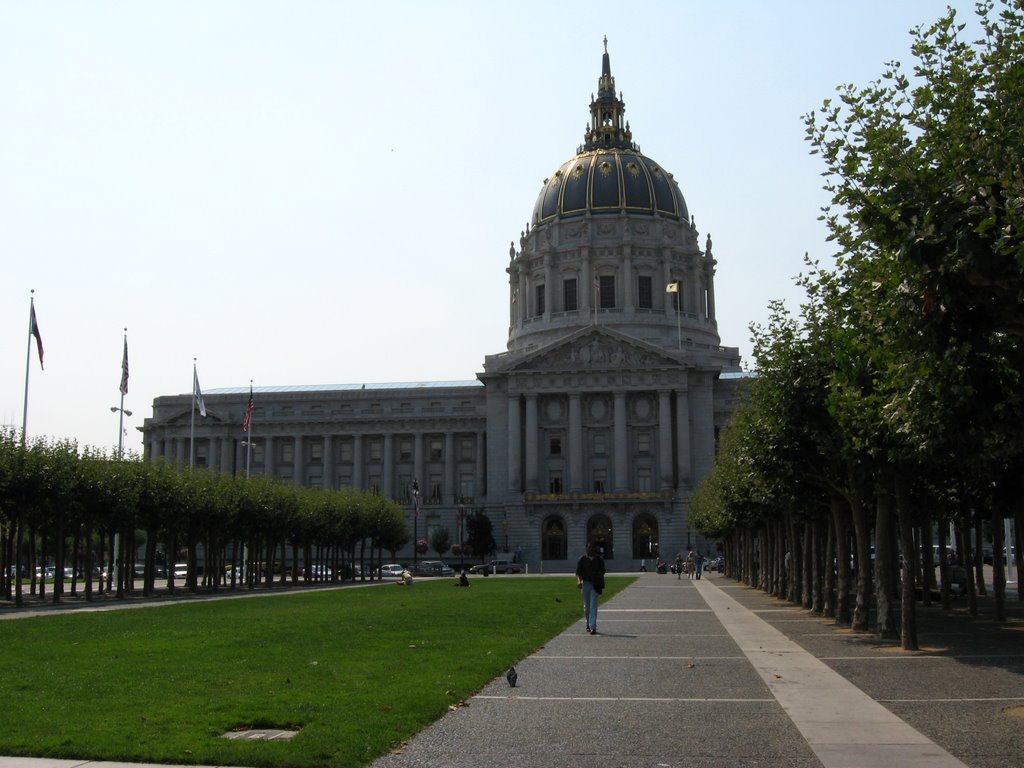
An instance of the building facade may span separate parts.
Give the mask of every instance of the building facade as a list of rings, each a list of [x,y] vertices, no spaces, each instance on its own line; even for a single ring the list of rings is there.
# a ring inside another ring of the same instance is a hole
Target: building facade
[[[731,415],[742,379],[738,349],[721,346],[715,312],[715,263],[710,235],[702,245],[674,176],[639,151],[633,141],[621,95],[616,95],[606,41],[596,99],[592,97],[584,144],[543,183],[529,223],[509,249],[509,333],[505,351],[486,358],[474,381],[256,388],[252,432],[240,429],[250,391],[245,387],[205,391],[207,418],[195,422],[194,464],[236,474],[264,474],[310,487],[371,489],[406,504],[412,529],[412,487],[420,488],[419,537],[428,537],[431,527],[446,526],[455,541],[460,510],[481,510],[491,518],[498,547],[535,571],[570,572],[589,539],[603,548],[610,570],[636,570],[641,562],[693,548],[709,551],[714,543],[700,540],[686,523],[688,497],[712,466],[717,434]],[[143,429],[146,458],[190,463],[191,393],[158,397]]]

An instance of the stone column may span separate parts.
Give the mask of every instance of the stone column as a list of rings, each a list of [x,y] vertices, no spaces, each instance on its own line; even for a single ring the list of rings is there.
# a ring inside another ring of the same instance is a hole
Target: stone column
[[[692,387],[690,395],[692,401],[693,427],[692,435],[693,469],[692,483],[696,487],[710,470],[714,459],[714,434],[712,385],[710,373],[700,373],[698,383]]]
[[[335,458],[333,442],[333,435],[327,433],[323,439],[323,465],[322,486],[324,490],[329,490],[334,488],[335,480]]]
[[[182,438],[177,438],[175,448],[175,459],[179,467],[184,467],[186,464],[186,455],[187,441]]]
[[[578,305],[583,312],[588,314],[593,311],[593,303],[594,291],[593,286],[594,274],[594,270],[589,257],[589,248],[585,247],[580,249],[580,274],[582,283],[578,287]]]
[[[220,463],[219,465],[222,472],[230,473],[234,474],[237,468],[237,464],[233,463],[233,446],[236,441],[228,438],[221,438]]]
[[[442,500],[452,499],[453,504],[458,493],[457,492],[455,472],[455,436],[453,432],[449,431],[444,434],[444,487],[442,490]]]
[[[659,481],[658,490],[672,490],[673,475],[672,458],[672,430],[671,407],[671,391],[658,391],[659,442],[658,453]]]
[[[422,501],[429,493],[429,489],[425,487],[424,470],[425,463],[424,446],[424,434],[418,431],[414,436],[413,467],[413,480],[417,482],[420,490],[420,497]]]
[[[302,435],[295,435],[294,440],[293,465],[293,484],[297,486],[305,486],[305,476],[304,439]]]
[[[359,433],[353,436],[353,464],[352,487],[358,489],[365,489],[364,470],[364,458],[363,435]]]
[[[522,442],[520,420],[520,404],[518,395],[511,395],[508,399],[507,413],[508,417],[508,468],[509,490],[517,492],[522,489],[522,477],[521,456]]]
[[[545,283],[544,287],[545,303],[545,309],[543,316],[545,321],[550,319],[552,308],[552,298],[554,294],[552,286],[553,271],[552,268],[552,254],[549,252],[544,254],[544,276]]]
[[[268,435],[264,440],[264,474],[267,478],[276,476],[276,460],[274,438]]]
[[[155,461],[159,459],[163,456],[163,440],[152,437],[150,441],[150,454],[149,458],[151,461]]]
[[[715,299],[714,288],[714,269],[713,262],[709,262],[706,268],[707,282],[707,292],[708,316],[711,321],[716,321]]]
[[[631,246],[627,244],[623,246],[623,270],[622,274],[623,290],[623,300],[622,304],[625,312],[630,313],[635,309],[635,287],[631,255]]]
[[[569,393],[569,421],[568,442],[569,464],[569,475],[567,484],[570,492],[580,492],[584,489],[583,466],[583,438],[581,397],[580,393]]]
[[[686,389],[676,391],[676,403],[677,419],[676,423],[677,435],[677,462],[676,470],[678,474],[678,487],[686,487],[690,485],[691,475],[691,460],[690,437],[691,425],[690,416],[689,395]]]
[[[612,489],[616,492],[628,491],[630,486],[629,479],[628,458],[630,454],[628,440],[626,395],[625,391],[616,391],[614,395],[613,426],[614,476],[612,480]]]
[[[478,500],[482,501],[484,499],[486,490],[485,486],[486,470],[486,451],[485,432],[480,431],[476,435],[476,451],[474,468],[475,472],[474,483],[474,500]]]
[[[535,492],[539,491],[538,474],[538,427],[537,394],[528,394],[526,398],[525,451],[526,492]]]
[[[381,491],[385,498],[390,499],[394,498],[394,435],[389,432],[384,434],[383,445],[383,463]]]

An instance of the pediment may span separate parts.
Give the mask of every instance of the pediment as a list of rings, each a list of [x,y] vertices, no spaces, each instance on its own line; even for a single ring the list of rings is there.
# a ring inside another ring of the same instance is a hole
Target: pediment
[[[163,422],[163,425],[172,426],[191,425],[192,411],[189,409],[183,409],[170,417]],[[226,420],[216,413],[211,408],[207,407],[207,413],[206,417],[199,416],[198,410],[195,414],[195,424],[197,427],[212,424],[223,424]]]
[[[684,361],[662,349],[609,329],[597,327],[582,330],[529,354],[508,367],[507,372],[541,371],[646,370],[654,368],[679,368]]]

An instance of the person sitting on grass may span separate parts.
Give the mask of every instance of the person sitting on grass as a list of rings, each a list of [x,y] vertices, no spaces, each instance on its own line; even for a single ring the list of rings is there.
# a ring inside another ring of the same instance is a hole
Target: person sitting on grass
[[[413,577],[412,573],[408,570],[404,570],[401,575],[398,582],[395,582],[399,585],[404,585],[411,586],[413,583]]]

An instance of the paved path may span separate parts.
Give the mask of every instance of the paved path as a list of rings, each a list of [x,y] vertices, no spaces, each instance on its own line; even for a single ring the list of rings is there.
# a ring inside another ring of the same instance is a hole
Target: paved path
[[[949,702],[891,700],[886,707],[834,669],[848,664],[867,686],[883,691],[904,690],[907,673],[931,681],[951,657],[908,653],[834,627],[833,623],[718,576],[692,581],[649,573],[600,608],[598,636],[585,635],[582,620],[518,665],[519,686],[511,690],[503,679],[495,680],[469,702],[418,735],[399,751],[378,760],[372,768],[468,768],[485,765],[524,768],[601,768],[647,766],[654,768],[753,767],[898,768],[1020,765],[1023,721],[1004,718],[997,738],[958,733],[957,747],[976,752],[969,764],[961,761],[892,710],[901,703],[916,721],[933,726],[947,722]],[[1013,652],[996,661],[991,670],[971,669],[982,699],[973,705],[979,720],[990,720],[988,709],[1024,708],[1024,634],[1019,634],[1006,640]],[[998,677],[1000,690],[984,690]],[[982,727],[964,719],[964,729]]]
[[[704,768],[717,765],[732,768],[918,768],[1001,768],[1020,764],[1024,750],[1024,607],[1012,592],[1009,606],[1014,617],[1007,625],[933,607],[918,611],[922,652],[908,653],[867,635],[856,635],[826,620],[717,575],[689,582],[667,575],[641,574],[636,582],[600,607],[598,636],[585,634],[582,620],[517,665],[519,684],[512,690],[501,677],[395,752],[379,759],[372,768],[476,768],[483,766],[526,768]],[[127,768],[126,764],[50,759],[0,758],[0,768]]]

